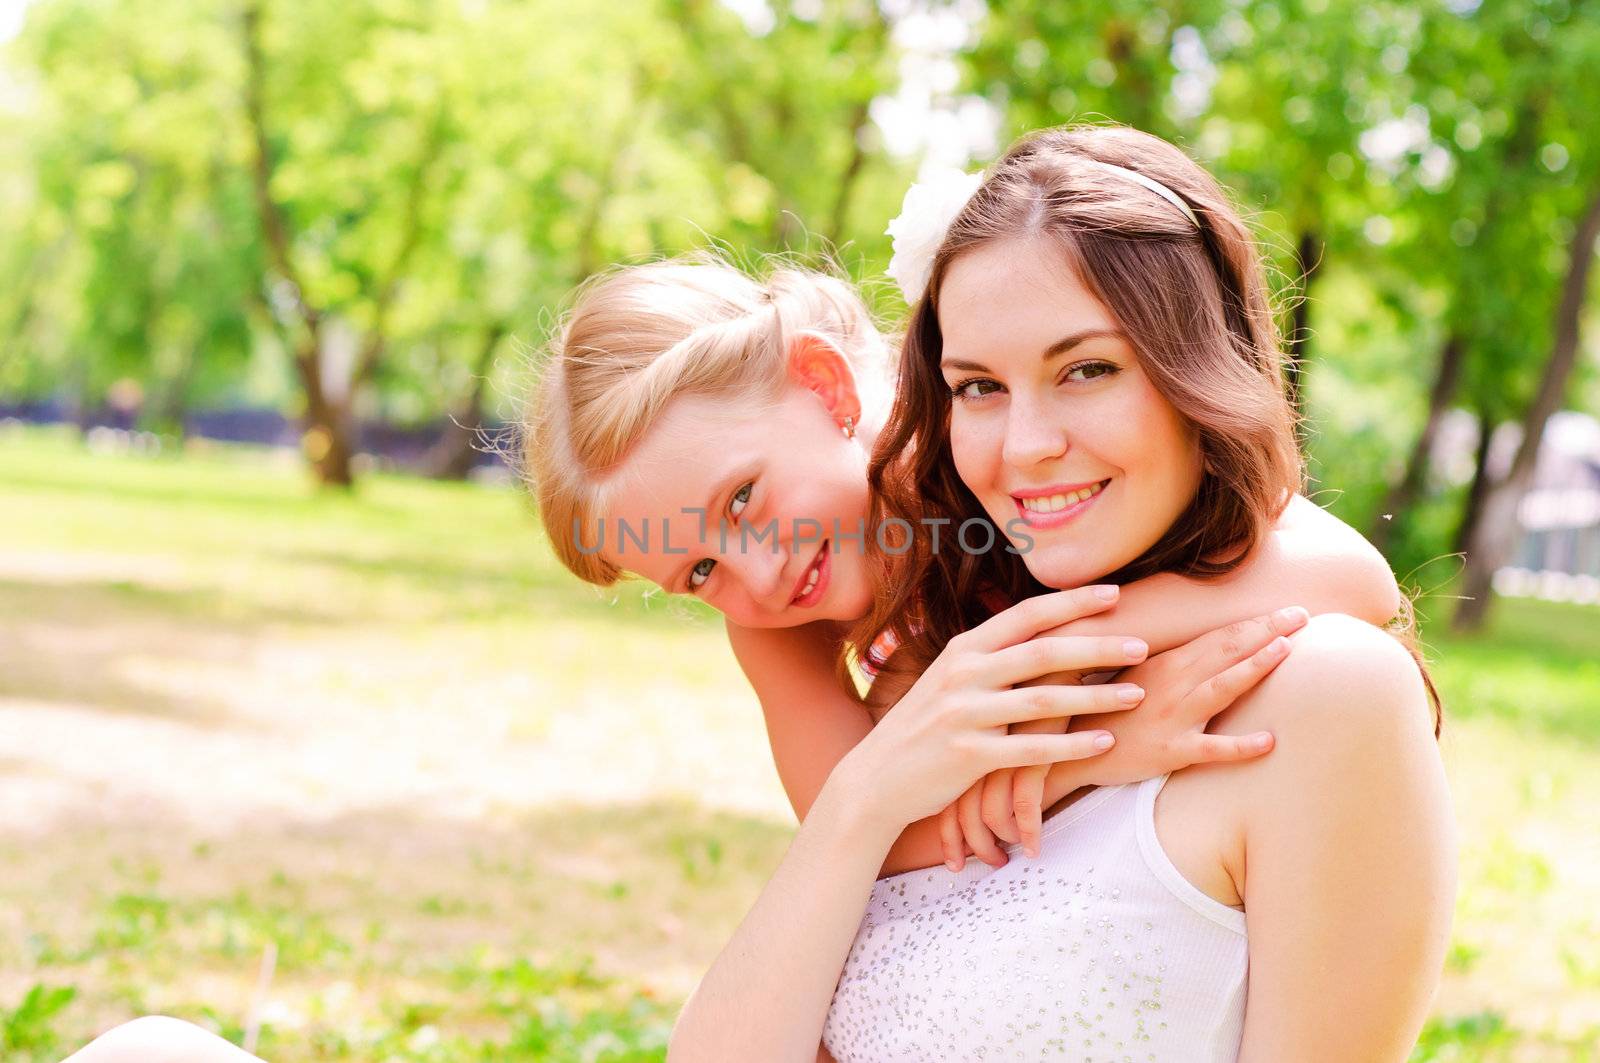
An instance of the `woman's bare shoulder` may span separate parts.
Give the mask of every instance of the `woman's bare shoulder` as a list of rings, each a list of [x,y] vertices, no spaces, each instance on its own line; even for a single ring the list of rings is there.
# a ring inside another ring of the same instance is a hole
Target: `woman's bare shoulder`
[[[1432,710],[1419,667],[1408,649],[1389,633],[1343,613],[1314,616],[1302,630],[1291,637],[1292,651],[1273,674],[1218,721],[1219,729],[1232,734],[1268,728],[1277,738],[1271,754],[1239,768],[1238,781],[1259,796],[1306,778],[1306,767],[1337,765],[1344,785],[1359,786],[1363,777],[1393,768],[1423,749],[1435,747]]]
[[[1422,674],[1410,651],[1391,634],[1367,622],[1344,614],[1330,613],[1312,617],[1305,627],[1292,637],[1293,651],[1264,686],[1262,701],[1278,724],[1312,731],[1333,727],[1341,730],[1396,727],[1425,722],[1431,738],[1431,716]]]

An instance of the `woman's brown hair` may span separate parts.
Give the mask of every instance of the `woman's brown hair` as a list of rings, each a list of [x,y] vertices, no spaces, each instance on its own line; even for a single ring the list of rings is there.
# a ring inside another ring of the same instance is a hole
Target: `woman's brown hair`
[[[1127,127],[1078,125],[1036,132],[1017,142],[995,166],[952,223],[935,256],[926,292],[914,307],[902,349],[896,399],[869,466],[875,528],[897,517],[918,528],[940,520],[987,523],[996,544],[1007,542],[956,472],[949,441],[951,396],[940,369],[943,341],[938,316],[941,285],[953,260],[986,243],[1035,237],[1052,245],[1125,330],[1147,377],[1197,433],[1204,469],[1196,496],[1163,537],[1132,562],[1102,579],[1121,584],[1161,571],[1202,578],[1224,575],[1248,558],[1304,481],[1303,463],[1295,436],[1295,415],[1286,397],[1282,352],[1261,261],[1251,233],[1221,186],[1178,147]],[[932,537],[912,535],[875,552],[881,589],[870,612],[852,632],[851,651],[863,657],[887,630],[898,646],[886,668],[903,676],[924,670],[953,637],[990,617],[997,598],[1007,604],[1050,590],[1031,576],[1019,553],[1000,547],[983,552],[931,548]],[[1186,211],[1137,179],[1108,166],[1141,174],[1180,197]],[[1393,630],[1422,666],[1412,629]]]

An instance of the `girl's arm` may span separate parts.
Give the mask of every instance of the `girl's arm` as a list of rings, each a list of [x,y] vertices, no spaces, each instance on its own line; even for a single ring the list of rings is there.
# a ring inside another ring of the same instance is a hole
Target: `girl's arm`
[[[1125,585],[1116,607],[1104,614],[1084,618],[1049,634],[1131,634],[1145,639],[1154,655],[1188,642],[1209,631],[1287,606],[1302,606],[1311,614],[1342,613],[1382,626],[1399,612],[1402,598],[1386,560],[1363,536],[1304,497],[1294,495],[1250,562],[1224,578],[1204,580],[1163,573]],[[1014,773],[998,772],[984,781],[980,791],[962,796],[961,815],[968,843],[977,851],[988,835],[1034,848],[1041,830],[1040,813],[1084,781],[1082,765],[1062,765]],[[1066,730],[1071,721],[1057,720],[1029,724],[1023,729],[1038,732]],[[951,860],[955,843],[947,838],[941,852]],[[1094,783],[1138,781],[1138,779],[1089,779]],[[1069,677],[1056,676],[1039,682],[1069,681]]]
[[[1189,641],[1210,630],[1285,606],[1301,605],[1313,615],[1340,612],[1380,627],[1394,617],[1402,607],[1398,586],[1386,560],[1362,535],[1306,498],[1296,494],[1251,561],[1223,578],[1203,580],[1162,573],[1126,585],[1116,607],[1107,613],[1083,619],[1050,634],[1133,634],[1146,640],[1154,654]]]
[[[864,703],[841,688],[834,674],[840,636],[831,624],[814,624],[796,628],[765,630],[742,628],[730,623],[726,627],[734,654],[760,701],[777,773],[798,819],[804,820],[833,768],[873,728],[874,719]],[[907,825],[889,848],[880,872],[887,874],[938,864],[943,860],[937,815]]]
[[[1241,1062],[1353,1060],[1405,1061],[1425,1018],[1442,968],[1454,898],[1455,846],[1450,799],[1421,677],[1409,654],[1389,636],[1345,616],[1315,619],[1297,638],[1293,655],[1262,688],[1258,704],[1243,705],[1242,717],[1265,708],[1279,740],[1274,756],[1239,768],[1237,821],[1242,824],[1242,852],[1234,878],[1249,914],[1250,960]]]

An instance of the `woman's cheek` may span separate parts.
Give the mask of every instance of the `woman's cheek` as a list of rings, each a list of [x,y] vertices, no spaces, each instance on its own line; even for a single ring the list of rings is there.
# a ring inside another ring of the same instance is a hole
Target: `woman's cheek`
[[[951,413],[950,441],[953,461],[959,476],[974,493],[979,493],[983,484],[981,462],[982,446],[979,426],[972,417],[956,409]]]

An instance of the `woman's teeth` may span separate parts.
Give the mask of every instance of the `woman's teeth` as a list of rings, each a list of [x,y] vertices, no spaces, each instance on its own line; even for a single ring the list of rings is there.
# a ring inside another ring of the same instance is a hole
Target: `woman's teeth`
[[[1103,481],[1077,491],[1056,495],[1018,499],[1023,508],[1032,512],[1047,513],[1059,511],[1096,495],[1104,488],[1106,482]]]

